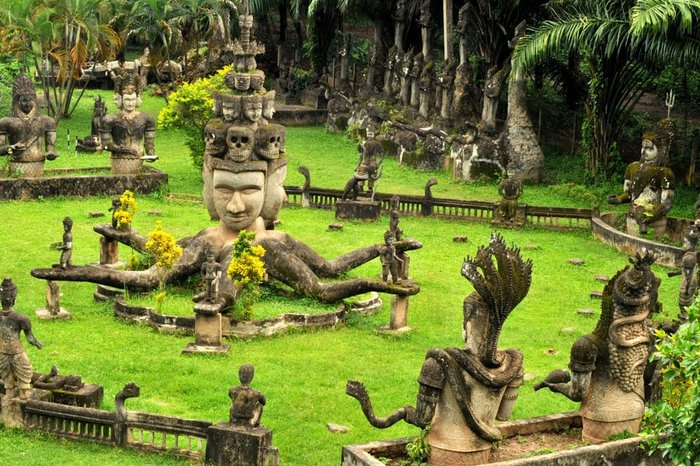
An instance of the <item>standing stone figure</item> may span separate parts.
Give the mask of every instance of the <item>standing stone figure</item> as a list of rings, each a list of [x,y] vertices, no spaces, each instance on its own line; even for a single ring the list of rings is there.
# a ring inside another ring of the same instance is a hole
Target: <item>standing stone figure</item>
[[[434,65],[432,61],[427,61],[424,65],[419,78],[419,113],[423,118],[428,118],[430,111],[430,94],[433,84],[433,67]]]
[[[411,84],[410,106],[415,109],[418,109],[420,105],[420,92],[419,81],[423,67],[423,57],[422,53],[418,53],[414,58],[413,64],[410,72]]]
[[[389,283],[399,283],[401,280],[400,271],[402,267],[402,261],[397,254],[396,248],[393,244],[395,239],[390,230],[387,230],[384,235],[385,245],[380,254],[382,265],[382,281]],[[390,275],[392,279],[388,279]]]
[[[36,340],[32,332],[31,322],[26,316],[15,311],[14,306],[17,294],[17,289],[11,278],[6,277],[0,286],[0,300],[2,307],[0,314],[0,378],[3,382],[7,399],[17,397],[17,389],[19,389],[19,395],[21,399],[28,399],[31,394],[32,365],[20,341],[20,333],[23,331],[28,342],[38,348],[42,348],[43,344]]]
[[[43,175],[45,160],[53,160],[59,155],[55,152],[56,134],[56,125],[53,119],[45,115],[40,115],[36,91],[32,81],[23,71],[14,79],[11,116],[0,119],[0,155],[5,155],[9,157],[9,175],[16,175],[22,177],[39,177]]]
[[[388,50],[384,68],[385,68],[383,93],[386,100],[392,101],[394,96],[393,85],[395,69],[400,60],[399,52],[395,45]]]
[[[359,194],[363,189],[364,182],[367,181],[367,195],[371,197],[374,191],[374,184],[379,177],[379,168],[381,164],[381,160],[377,162],[377,157],[383,153],[383,147],[378,141],[372,140],[367,140],[357,148],[361,153],[359,161],[352,178],[347,182],[341,199],[351,199],[356,200]]]
[[[141,102],[141,80],[132,73],[126,72],[118,75],[115,84],[115,95],[120,96],[121,110],[117,113],[105,116],[101,121],[100,128],[100,136],[105,149],[111,153],[111,165],[113,174],[139,174],[144,160],[153,161],[157,159],[154,148],[156,127],[154,119],[148,114],[137,110]]]
[[[687,308],[693,304],[698,288],[697,249],[700,238],[700,226],[696,223],[690,225],[685,237],[686,247],[685,252],[681,259],[681,269],[678,271],[673,271],[668,273],[669,278],[676,275],[681,275],[681,283],[679,289],[678,303],[680,311],[678,317],[680,324],[685,323],[688,318],[688,313]]]
[[[431,449],[429,463],[434,466],[477,464],[487,462],[493,442],[500,440],[503,436],[493,421],[509,419],[523,376],[522,353],[516,349],[498,349],[498,339],[506,318],[527,294],[531,280],[532,261],[523,261],[517,248],[507,248],[502,237],[494,234],[487,248],[480,247],[474,259],[466,258],[460,271],[476,290],[465,299],[463,309],[464,319],[463,324],[464,348],[429,349],[421,369],[416,407],[406,406],[383,418],[376,418],[365,386],[358,381],[348,381],[346,393],[358,400],[367,419],[375,427],[386,428],[402,420],[422,428],[430,426],[428,439]]]
[[[407,107],[410,105],[411,91],[411,77],[410,77],[413,61],[413,57],[410,50],[403,55],[400,67],[400,95],[399,97],[401,105]]]
[[[420,4],[420,14],[418,23],[421,27],[422,47],[422,52],[427,62],[430,61],[432,57],[432,48],[430,45],[431,32],[429,28],[432,16],[430,10],[430,0],[422,0]]]
[[[58,247],[61,251],[59,263],[57,266],[64,269],[72,266],[72,252],[73,248],[72,239],[72,230],[73,222],[70,217],[65,217],[63,221],[64,232],[62,242]]]
[[[86,152],[98,152],[102,150],[102,145],[99,132],[101,119],[106,115],[106,106],[100,95],[95,100],[93,107],[93,111],[91,125],[91,131],[90,135],[82,139],[78,138],[76,140],[76,150]]]
[[[230,423],[236,425],[250,427],[259,427],[266,400],[264,395],[250,386],[250,384],[254,376],[254,366],[250,364],[244,364],[239,369],[239,380],[241,385],[232,387],[229,391],[229,396],[232,400],[232,404],[230,410]]]
[[[676,132],[675,126],[670,118],[659,122],[642,136],[641,160],[628,165],[625,173],[624,192],[619,195],[610,195],[607,200],[611,204],[631,203],[627,215],[627,230],[628,234],[645,233],[651,228],[656,239],[661,239],[666,231],[667,214],[672,207],[675,189],[675,176],[671,169],[666,166],[669,160],[669,154]]]
[[[496,204],[496,214],[494,220],[499,223],[509,224],[517,221],[518,205],[518,199],[523,193],[523,187],[522,182],[517,178],[513,177],[503,178],[499,185],[498,194],[503,198]]]
[[[458,13],[458,21],[457,25],[458,29],[458,34],[460,38],[459,45],[460,60],[459,64],[462,65],[466,63],[468,59],[467,37],[468,27],[468,19],[469,11],[471,8],[471,4],[467,2],[464,6],[461,7]]]
[[[206,261],[202,264],[201,271],[206,287],[206,294],[205,301],[211,303],[216,302],[218,295],[218,287],[219,281],[222,275],[222,265],[215,261],[214,253],[210,248],[206,252]]]
[[[553,371],[541,382],[535,385],[535,391],[545,387],[581,404],[579,411],[583,419],[583,439],[593,443],[600,443],[610,436],[626,431],[638,433],[645,408],[644,373],[653,342],[649,327],[650,313],[657,311],[657,294],[660,281],[650,269],[655,259],[653,254],[644,251],[631,260],[633,265],[618,272],[608,283],[603,292],[601,316],[593,332],[578,339],[572,347],[569,368],[571,373],[564,370]]]

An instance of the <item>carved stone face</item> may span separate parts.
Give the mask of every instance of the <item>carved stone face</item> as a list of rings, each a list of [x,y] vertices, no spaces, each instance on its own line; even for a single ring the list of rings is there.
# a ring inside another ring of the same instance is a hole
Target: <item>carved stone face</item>
[[[258,90],[261,89],[264,83],[264,77],[263,75],[255,74],[256,75],[251,75],[250,84],[250,88],[254,90]]]
[[[215,209],[221,221],[225,226],[234,231],[239,231],[251,225],[260,214],[265,200],[265,173],[261,171],[255,171],[236,173],[224,170],[214,170],[213,179]]]
[[[264,206],[260,215],[267,221],[272,221],[276,220],[284,202],[288,198],[284,187],[284,183],[287,173],[287,166],[285,163],[272,171],[273,172],[268,173],[268,178],[266,184],[266,193]]]
[[[275,112],[275,104],[274,99],[269,99],[264,102],[263,109],[263,117],[268,120],[272,120]]]
[[[249,160],[253,149],[254,139],[255,134],[250,128],[246,127],[233,126],[227,129],[226,139],[228,150],[228,157],[235,162],[243,162]]]
[[[239,111],[234,103],[230,102],[222,102],[222,116],[225,121],[230,122],[237,118],[239,115]]]
[[[30,113],[34,107],[34,103],[31,95],[23,95],[19,97],[19,107],[22,112],[26,114]]]
[[[250,102],[246,104],[245,111],[245,117],[250,121],[254,123],[260,120],[262,116],[263,105],[262,102]]]
[[[249,89],[250,88],[251,80],[251,76],[247,74],[239,74],[235,75],[235,86],[237,90],[244,91]]]
[[[273,160],[279,157],[282,140],[285,131],[285,127],[280,125],[272,124],[260,128],[256,131],[255,152],[260,159],[267,160]]]
[[[138,105],[138,101],[139,99],[136,93],[132,91],[132,93],[123,94],[121,103],[123,111],[129,113],[135,111]]]
[[[658,149],[656,145],[651,141],[647,139],[642,140],[641,155],[641,162],[651,163],[655,162],[658,158]]]

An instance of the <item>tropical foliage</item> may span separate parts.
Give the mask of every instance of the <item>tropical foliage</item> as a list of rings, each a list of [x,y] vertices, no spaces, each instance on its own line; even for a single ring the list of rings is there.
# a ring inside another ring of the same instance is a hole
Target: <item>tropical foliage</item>
[[[699,10],[697,0],[595,0],[563,1],[559,0],[548,3],[552,18],[541,22],[517,43],[512,63],[516,69],[526,69],[552,58],[578,56],[588,77],[588,94],[585,107],[587,119],[584,132],[588,137],[588,169],[594,173],[603,173],[611,160],[611,153],[625,121],[659,68],[667,63],[679,62],[686,66],[700,62],[700,49],[696,40],[690,40],[689,34],[694,33],[694,20]],[[670,26],[676,23],[680,28]]]
[[[700,412],[700,306],[697,302],[689,310],[689,321],[681,326],[675,334],[668,336],[661,330],[656,334],[659,342],[652,357],[662,369],[662,399],[647,411],[645,436],[649,442],[652,451],[660,451],[675,464],[696,465],[700,460],[700,444],[687,439],[700,439],[700,424],[697,419]]]
[[[227,270],[227,275],[239,289],[236,299],[235,310],[240,314],[243,319],[250,319],[252,312],[252,307],[255,302],[260,296],[260,285],[264,279],[266,271],[262,259],[265,253],[265,249],[261,245],[252,246],[255,239],[255,233],[246,230],[240,231],[239,238],[234,242],[233,251],[233,256]]]

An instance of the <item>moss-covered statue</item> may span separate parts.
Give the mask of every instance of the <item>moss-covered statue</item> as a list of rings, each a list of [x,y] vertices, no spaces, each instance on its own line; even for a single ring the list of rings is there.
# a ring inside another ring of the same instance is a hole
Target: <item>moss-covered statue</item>
[[[634,162],[629,165],[625,173],[624,192],[618,195],[610,195],[607,200],[611,204],[631,203],[627,216],[627,232],[631,234],[644,234],[651,228],[656,239],[660,239],[665,235],[667,215],[673,204],[675,185],[675,177],[671,169],[667,167],[670,151],[676,132],[675,124],[669,119],[663,119],[643,135],[640,161]]]
[[[213,98],[221,110],[221,117],[210,121],[205,133],[206,149],[203,172],[205,204],[212,218],[219,220],[219,225],[202,230],[194,236],[177,241],[183,249],[182,255],[167,272],[154,266],[144,271],[127,271],[94,266],[75,266],[65,269],[35,269],[31,272],[35,277],[48,280],[86,281],[133,290],[151,290],[157,287],[162,278],[166,283],[186,280],[190,276],[200,274],[209,249],[223,270],[227,270],[233,255],[233,243],[244,229],[256,234],[255,242],[265,248],[264,262],[269,277],[285,283],[302,294],[328,303],[370,291],[408,295],[418,293],[419,287],[413,283],[386,283],[376,278],[352,278],[326,282],[321,279],[335,277],[380,256],[384,245],[378,244],[354,251],[332,260],[326,260],[305,244],[272,227],[287,196],[283,186],[288,160],[284,151],[284,127],[269,122],[273,112],[273,102],[263,103],[275,97],[263,88],[264,73],[256,69],[254,55],[265,49],[251,39],[247,19],[240,39],[234,46],[236,58],[232,72],[224,78],[230,92],[222,91]],[[106,238],[121,242],[143,252],[146,239],[133,229],[121,230],[108,225],[100,225],[94,229]],[[216,299],[226,308],[232,304],[237,290],[230,278],[222,277]],[[397,252],[422,247],[418,241],[408,239],[394,242]]]
[[[604,290],[601,316],[593,332],[578,339],[572,347],[569,366],[570,372],[556,369],[535,387],[535,391],[545,387],[581,404],[579,411],[583,419],[583,439],[595,443],[600,443],[610,436],[627,431],[637,434],[644,412],[645,398],[644,375],[653,340],[650,330],[650,314],[657,309],[657,292],[660,281],[650,269],[655,257],[645,251],[631,260],[633,265],[620,271],[609,281]]]
[[[430,426],[428,437],[431,451],[429,463],[434,466],[462,464],[479,464],[487,462],[492,444],[503,437],[493,422],[497,420],[509,419],[523,377],[522,355],[518,349],[498,349],[498,339],[505,320],[514,308],[524,299],[530,288],[532,263],[522,259],[518,249],[507,248],[501,235],[493,235],[488,247],[480,247],[474,259],[466,258],[460,271],[476,290],[464,300],[463,325],[464,348],[429,349],[418,380],[420,385],[415,408],[407,405],[385,418],[376,418],[366,388],[357,381],[348,381],[347,393],[358,400],[368,421],[375,427],[386,428],[402,420],[422,428]]]
[[[59,155],[55,152],[56,132],[56,125],[53,119],[40,113],[36,90],[32,80],[22,71],[16,78],[13,85],[13,97],[11,111],[11,116],[0,119],[0,155],[5,155],[9,157],[9,175],[24,177],[39,177],[43,175],[45,160],[53,160]]]

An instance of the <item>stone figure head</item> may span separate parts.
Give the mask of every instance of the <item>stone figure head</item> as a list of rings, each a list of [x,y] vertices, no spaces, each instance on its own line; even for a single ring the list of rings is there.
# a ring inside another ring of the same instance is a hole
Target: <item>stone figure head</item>
[[[244,98],[242,104],[244,116],[251,122],[254,123],[258,122],[262,116],[263,106],[262,100],[261,96],[255,95],[242,97]]]
[[[216,159],[212,163],[214,168],[212,185],[213,189],[214,206],[221,223],[231,231],[240,231],[254,223],[261,213],[265,199],[265,187],[267,166],[266,162],[256,161],[250,161],[243,163],[233,163]]]
[[[65,217],[62,222],[64,227],[64,230],[67,232],[71,230],[73,225],[73,221],[71,217]]]
[[[231,122],[239,118],[241,113],[241,99],[239,96],[235,96],[219,94],[215,97],[215,101],[218,100],[220,105],[222,118],[227,122]]]
[[[241,91],[245,91],[250,89],[251,81],[251,75],[244,73],[238,73],[234,75],[234,85],[236,90]]]
[[[255,134],[255,152],[258,159],[269,160],[273,160],[278,158],[280,154],[281,142],[285,132],[285,126],[274,124],[270,124],[258,128]]]
[[[115,77],[115,102],[119,108],[128,113],[135,111],[141,104],[141,80],[132,72],[123,71]]]
[[[17,295],[17,288],[13,281],[10,277],[5,277],[2,282],[0,286],[0,302],[2,305],[2,309],[6,310],[11,308],[15,303]]]
[[[227,131],[226,136],[226,140],[228,148],[228,152],[226,158],[234,162],[245,162],[250,159],[253,151],[255,140],[255,133],[250,127],[242,126],[231,126]]]
[[[665,119],[656,123],[651,129],[644,133],[642,140],[641,157],[641,162],[662,166],[668,164],[670,155],[670,150],[674,140],[677,131],[675,125],[671,119]]]
[[[261,212],[261,216],[268,225],[278,219],[279,213],[284,203],[287,199],[287,195],[283,185],[287,175],[288,158],[282,157],[268,163],[268,171],[266,185],[265,201]]]
[[[254,366],[250,364],[243,364],[239,369],[239,380],[241,384],[245,386],[249,386],[254,376]]]
[[[263,87],[265,78],[264,72],[260,70],[256,70],[255,72],[251,73],[250,78],[250,88],[256,91],[260,91]]]
[[[272,120],[275,112],[275,98],[276,92],[273,90],[265,94],[263,101],[263,117],[268,121]]]
[[[12,110],[13,116],[35,116],[38,112],[38,102],[35,87],[31,79],[23,71],[14,79],[13,90],[13,97]]]

